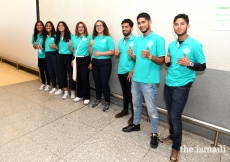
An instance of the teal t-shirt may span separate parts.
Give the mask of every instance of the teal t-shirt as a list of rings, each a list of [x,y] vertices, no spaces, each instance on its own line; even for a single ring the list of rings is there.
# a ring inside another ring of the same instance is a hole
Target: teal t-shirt
[[[73,50],[73,55],[76,56],[76,51],[78,47],[78,44],[79,46],[79,50],[78,48],[77,56],[88,56],[89,54],[88,50],[88,46],[90,42],[91,38],[91,35],[80,37],[79,37],[76,35],[75,35],[71,37],[72,44],[74,51]],[[80,46],[79,44],[80,43]]]
[[[149,35],[145,37],[144,35],[138,37],[134,43],[137,45],[135,47],[134,45],[133,51],[136,56],[136,61],[134,69],[133,80],[133,81],[138,82],[152,84],[156,84],[160,82],[160,65],[157,64],[152,61],[148,58],[146,58],[142,57],[142,50],[147,50],[147,46],[149,48],[150,52],[150,54],[156,57],[160,57],[165,56],[166,51],[165,50],[165,43],[164,38],[156,34],[152,31]]]
[[[186,66],[183,66],[179,64],[177,64],[179,58],[184,58],[184,54],[186,54],[188,58],[191,62],[197,63],[201,63],[202,64],[206,62],[202,46],[198,41],[188,36],[184,42],[180,44],[179,44],[178,40],[176,40],[170,43],[168,48],[168,52],[170,55],[170,61],[171,63],[168,69],[166,76],[166,84],[169,86],[183,86],[190,82],[194,82],[194,80],[196,76],[196,71],[192,70]]]
[[[59,51],[59,54],[71,54],[73,53],[69,50],[68,41],[66,42],[64,41],[62,36],[60,34],[60,40],[58,44],[59,49],[58,53]],[[73,36],[71,33],[70,40]]]
[[[111,50],[114,50],[115,49],[114,44],[114,43],[111,36],[107,36],[104,35],[100,36],[96,36],[94,39],[94,43],[92,47],[92,58],[99,59],[107,59],[111,57],[112,56],[100,56],[96,57],[95,58],[94,53],[98,51],[99,52],[103,52]]]
[[[118,74],[124,74],[129,72],[133,69],[134,65],[134,63],[130,56],[129,56],[127,52],[130,47],[134,48],[135,44],[134,42],[137,37],[132,34],[130,38],[126,40],[123,38],[119,41],[118,46],[118,48],[120,52],[120,56],[118,66]]]
[[[56,35],[53,36],[55,37],[48,36],[47,34],[45,42],[45,52],[49,52],[56,51],[56,49],[52,48],[50,48],[50,45],[55,42],[55,39]]]
[[[42,46],[43,40],[43,38],[41,34],[38,34],[37,37],[36,43],[41,46]],[[38,58],[45,58],[45,53],[44,49],[42,50],[38,50]],[[34,35],[32,35],[32,46],[34,43]]]

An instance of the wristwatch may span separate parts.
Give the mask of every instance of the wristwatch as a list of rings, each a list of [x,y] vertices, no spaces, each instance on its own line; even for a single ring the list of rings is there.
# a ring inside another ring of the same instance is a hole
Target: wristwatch
[[[193,67],[194,65],[194,63],[192,62],[190,62],[190,67]]]
[[[152,55],[150,54],[148,58],[151,60],[152,59]]]

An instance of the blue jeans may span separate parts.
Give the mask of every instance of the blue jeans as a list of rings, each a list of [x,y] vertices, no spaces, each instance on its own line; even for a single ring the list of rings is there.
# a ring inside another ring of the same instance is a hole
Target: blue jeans
[[[189,93],[191,85],[191,83],[186,84],[188,85],[176,87],[169,86],[165,84],[164,89],[164,96],[166,100],[166,105],[168,113],[168,120],[170,128],[169,130],[170,136],[173,141],[173,143],[172,148],[176,150],[180,150],[181,143],[182,139],[182,118],[181,120],[183,110],[188,98]]]
[[[156,106],[156,95],[157,93],[156,84],[151,84],[141,83],[133,81],[132,83],[132,87],[131,89],[133,97],[133,101],[134,117],[133,124],[138,125],[140,122],[141,115],[142,109],[142,95],[144,96],[145,102],[147,106],[147,108],[148,114],[150,118],[151,130],[152,133],[157,133],[158,123],[158,114]]]

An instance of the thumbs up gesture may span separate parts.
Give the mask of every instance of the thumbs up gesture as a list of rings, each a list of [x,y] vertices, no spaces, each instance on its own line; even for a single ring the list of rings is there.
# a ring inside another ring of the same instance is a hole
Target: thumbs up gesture
[[[56,48],[56,46],[53,42],[50,46],[50,48],[54,48],[52,49]]]
[[[134,56],[133,55],[133,51],[131,46],[129,46],[129,48],[127,52],[130,57]]]
[[[120,53],[119,49],[117,47],[115,51],[115,56],[118,57],[119,57]]]
[[[150,54],[149,46],[148,48],[147,46],[146,50],[142,50],[142,57],[147,58],[149,58]]]
[[[171,62],[170,56],[169,52],[165,57],[165,62],[166,64]]]
[[[190,66],[190,60],[189,60],[187,55],[186,54],[185,52],[184,54],[184,58],[179,58],[177,64],[179,64],[183,66]]]

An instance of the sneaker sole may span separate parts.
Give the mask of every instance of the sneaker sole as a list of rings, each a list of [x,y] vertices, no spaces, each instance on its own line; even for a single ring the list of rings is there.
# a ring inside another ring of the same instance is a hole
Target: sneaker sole
[[[92,108],[94,108],[100,105],[101,105],[101,103],[95,106],[92,106]]]
[[[157,145],[152,145],[150,142],[150,147],[154,149],[158,147],[158,143]]]
[[[84,100],[82,99],[83,100],[79,100],[77,101],[73,100],[74,103]]]
[[[136,131],[140,131],[140,129],[130,130],[124,130],[122,129],[123,132],[131,132]]]

